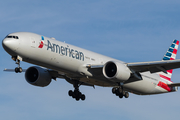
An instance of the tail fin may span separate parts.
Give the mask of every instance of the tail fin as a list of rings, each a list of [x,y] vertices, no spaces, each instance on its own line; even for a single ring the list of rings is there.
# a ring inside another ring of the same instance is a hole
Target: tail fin
[[[178,40],[174,40],[173,42],[167,51],[162,60],[175,60],[176,58],[177,51],[178,49],[179,41]],[[172,82],[171,79],[172,74],[173,70],[174,69],[170,70],[167,70],[167,74],[162,72],[158,72],[158,73],[163,80],[167,81],[167,80]]]
[[[174,40],[173,42],[167,51],[163,58],[163,60],[175,60],[178,48],[179,42],[178,40]]]

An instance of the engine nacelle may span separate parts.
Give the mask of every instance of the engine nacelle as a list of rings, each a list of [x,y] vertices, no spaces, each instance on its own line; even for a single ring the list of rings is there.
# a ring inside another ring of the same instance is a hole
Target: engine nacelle
[[[125,64],[118,62],[110,61],[106,63],[103,68],[103,72],[104,76],[108,79],[111,79],[112,81],[121,82],[125,81],[129,79],[131,75],[131,72],[128,67],[124,65]]]
[[[32,85],[37,86],[44,87],[49,85],[51,81],[51,76],[47,70],[37,66],[33,66],[33,67],[28,68],[25,73],[25,78],[28,83]]]

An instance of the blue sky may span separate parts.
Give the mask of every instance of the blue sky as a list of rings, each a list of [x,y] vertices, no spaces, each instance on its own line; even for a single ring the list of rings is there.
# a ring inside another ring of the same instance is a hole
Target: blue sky
[[[149,1],[139,0],[134,1],[130,0],[90,0],[86,1],[78,0],[68,0],[64,1],[60,0],[54,0],[53,2],[49,0],[38,0],[34,1],[30,0],[7,0],[0,3],[0,39],[2,40],[8,33],[23,31],[32,32],[49,37],[54,37],[59,40],[96,52],[127,62],[136,62],[161,60],[164,54],[172,42],[173,39],[180,39],[180,0],[153,0]],[[27,83],[24,77],[24,73],[20,74],[6,72],[2,72],[4,68],[15,68],[16,66],[9,55],[3,50],[2,46],[0,46],[0,52],[1,56],[0,63],[0,119],[7,120],[38,120],[40,119],[47,120],[51,119],[56,120],[62,119],[71,120],[85,120],[100,119],[107,120],[112,119],[135,120],[144,119],[148,120],[157,119],[161,119],[166,120],[179,118],[180,98],[180,92],[166,94],[147,96],[140,96],[132,94],[131,93],[129,99],[120,99],[111,93],[111,88],[96,87],[96,90],[90,87],[82,86],[80,89],[87,97],[85,101],[76,101],[67,95],[69,89],[73,89],[72,85],[59,78],[57,82],[53,81],[48,87],[42,88],[33,86]],[[180,82],[179,77],[180,70],[174,70],[172,80],[175,82]],[[27,68],[33,65],[21,61],[21,67]],[[180,53],[178,53],[176,58],[180,59]]]

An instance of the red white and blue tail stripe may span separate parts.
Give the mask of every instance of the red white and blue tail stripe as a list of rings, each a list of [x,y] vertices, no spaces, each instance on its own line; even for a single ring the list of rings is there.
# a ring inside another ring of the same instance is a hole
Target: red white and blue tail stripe
[[[178,40],[174,40],[173,42],[164,56],[163,60],[175,60],[178,48],[179,42]]]
[[[168,83],[172,83],[171,78],[173,70],[167,70],[167,73],[162,72],[158,72],[159,75],[161,79],[158,84],[158,86],[170,92],[171,90],[171,88],[166,84]],[[173,42],[167,51],[163,58],[163,60],[175,60],[176,58],[176,56],[178,48],[179,42],[178,40],[174,40]]]

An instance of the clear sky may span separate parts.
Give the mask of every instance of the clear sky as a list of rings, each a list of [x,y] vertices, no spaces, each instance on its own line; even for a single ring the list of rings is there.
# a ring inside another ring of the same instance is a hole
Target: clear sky
[[[54,37],[58,40],[68,43],[105,55],[127,62],[137,62],[161,60],[164,54],[172,42],[173,39],[180,39],[180,0],[152,0],[148,1],[142,0],[86,0],[52,0],[5,0],[0,2],[0,39],[2,40],[8,33],[24,31],[32,32],[49,37]],[[180,107],[180,92],[148,96],[142,96],[131,94],[128,99],[120,99],[111,93],[111,88],[96,87],[96,89],[84,86],[80,87],[82,93],[86,94],[86,101],[76,101],[68,96],[68,90],[73,89],[72,85],[61,79],[54,81],[47,87],[42,88],[33,86],[27,83],[24,77],[24,73],[18,74],[7,72],[3,72],[3,68],[16,68],[15,62],[11,60],[11,56],[6,53],[0,45],[0,71],[0,119],[3,120],[60,120],[94,120],[100,119],[107,120],[121,120],[138,120],[142,119],[146,120],[159,119],[166,120],[175,119],[179,119]],[[172,80],[175,82],[180,82],[180,70],[174,70]],[[25,69],[33,65],[21,61],[21,66]],[[180,53],[178,53],[176,58],[180,59]]]

